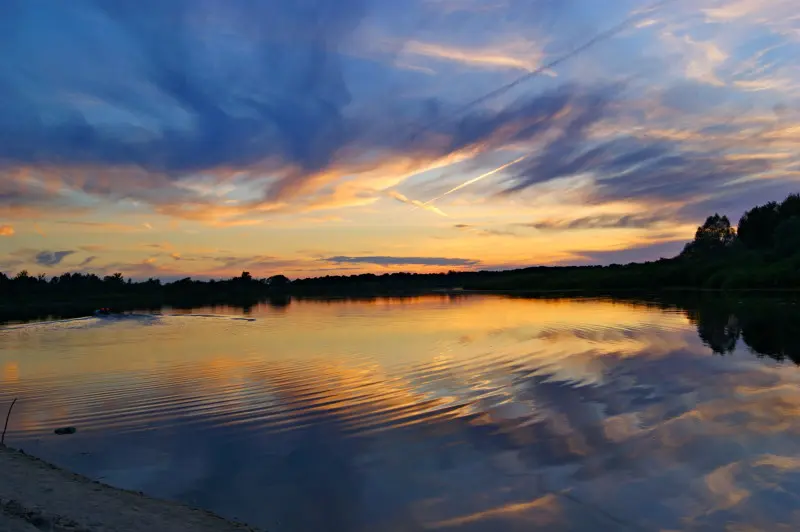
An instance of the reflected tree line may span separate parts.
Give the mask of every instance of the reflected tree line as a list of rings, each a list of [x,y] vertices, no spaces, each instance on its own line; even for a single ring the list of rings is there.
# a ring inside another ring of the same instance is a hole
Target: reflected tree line
[[[778,361],[791,361],[800,366],[800,301],[793,299],[762,299],[750,297],[738,299],[719,297],[699,298],[689,302],[685,301],[677,305],[685,311],[688,318],[696,327],[699,338],[715,353],[723,355],[730,354],[738,347],[744,346],[755,355],[762,357],[769,357]]]

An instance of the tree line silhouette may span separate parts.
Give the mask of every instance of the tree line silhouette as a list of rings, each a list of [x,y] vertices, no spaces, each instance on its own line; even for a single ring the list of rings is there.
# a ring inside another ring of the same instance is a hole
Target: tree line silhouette
[[[469,284],[468,288],[504,290],[598,290],[683,288],[728,289],[800,289],[800,194],[791,194],[782,203],[772,202],[747,210],[739,221],[737,229],[732,226],[727,216],[716,214],[710,216],[697,229],[693,240],[686,244],[682,252],[676,257],[641,263],[613,264],[605,266],[547,267],[528,268],[485,277]]]
[[[772,202],[754,207],[745,213],[734,228],[727,217],[716,214],[708,217],[677,257],[648,262],[597,266],[542,266],[506,271],[478,271],[425,274],[409,273],[365,274],[345,276],[328,276],[291,280],[281,274],[255,279],[248,271],[230,279],[204,281],[188,278],[170,282],[153,279],[135,282],[119,273],[102,277],[94,274],[66,273],[48,278],[23,271],[10,277],[0,272],[0,320],[19,319],[44,315],[76,315],[98,306],[126,309],[165,305],[191,306],[221,303],[250,304],[269,297],[278,300],[292,295],[300,297],[327,297],[361,295],[409,295],[428,291],[454,289],[508,291],[581,291],[660,290],[665,288],[762,289],[800,289],[800,194],[792,194],[780,203]]]
[[[699,339],[717,355],[730,355],[739,347],[759,357],[768,357],[781,362],[788,361],[800,366],[800,300],[796,297],[766,297],[762,295],[742,298],[729,293],[697,292],[672,292],[654,297],[641,299],[629,298],[631,302],[648,304],[663,309],[677,310],[683,313],[696,328]]]
[[[118,273],[102,277],[89,273],[66,273],[48,278],[44,275],[31,276],[26,270],[10,277],[0,272],[0,321],[34,319],[48,316],[57,317],[71,317],[90,314],[99,307],[107,307],[116,311],[159,308],[163,306],[186,308],[204,305],[227,304],[246,307],[263,300],[272,300],[277,304],[287,297],[290,280],[282,274],[256,280],[248,271],[227,280],[215,280],[203,281],[186,278],[166,283],[153,278],[138,283]]]

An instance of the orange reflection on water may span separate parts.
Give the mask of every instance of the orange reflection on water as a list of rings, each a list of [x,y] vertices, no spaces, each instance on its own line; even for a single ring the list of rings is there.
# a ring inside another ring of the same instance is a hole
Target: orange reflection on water
[[[19,365],[17,361],[9,361],[4,364],[3,367],[2,373],[0,377],[3,386],[8,386],[15,383],[19,381]]]
[[[588,530],[611,526],[607,514],[623,514],[654,529],[701,530],[734,513],[741,522],[768,523],[769,516],[757,514],[758,499],[798,469],[789,445],[800,437],[800,377],[795,373],[735,351],[729,358],[712,356],[685,314],[607,300],[552,300],[435,296],[402,300],[295,302],[283,309],[255,306],[244,321],[233,309],[200,309],[188,314],[33,325],[1,330],[2,399],[20,396],[10,436],[17,440],[40,438],[62,424],[78,426],[81,437],[153,433],[152,440],[197,429],[258,441],[259,464],[275,440],[295,442],[307,431],[318,435],[296,462],[279,448],[273,470],[295,462],[305,465],[330,448],[349,450],[349,437],[359,440],[354,476],[365,472],[389,486],[396,476],[409,488],[401,514],[421,529],[484,530],[541,527]],[[185,454],[206,440],[193,437],[190,444],[177,446]],[[604,511],[581,508],[578,499],[591,501]],[[423,469],[439,462],[451,465],[432,471]],[[282,503],[277,498],[270,509],[280,513]],[[218,456],[214,449],[204,449],[202,456]],[[790,514],[781,523],[797,523]]]

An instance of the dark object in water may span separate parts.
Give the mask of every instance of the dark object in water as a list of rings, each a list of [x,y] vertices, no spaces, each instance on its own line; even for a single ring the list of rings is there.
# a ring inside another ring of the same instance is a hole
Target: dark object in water
[[[4,441],[6,433],[8,427],[9,419],[11,414],[11,410],[12,410],[18,398],[14,398],[7,412],[7,414],[4,428],[2,432],[2,437],[0,437],[0,446],[4,445]]]
[[[58,428],[54,430],[54,433],[58,435],[66,435],[73,434],[77,431],[75,427],[61,427],[63,428]]]

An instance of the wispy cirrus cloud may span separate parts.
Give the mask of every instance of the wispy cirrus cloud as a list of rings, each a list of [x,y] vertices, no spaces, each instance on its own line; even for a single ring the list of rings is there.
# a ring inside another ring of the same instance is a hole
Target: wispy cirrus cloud
[[[127,233],[138,232],[142,232],[148,228],[144,225],[138,224],[126,224],[111,222],[81,221],[82,220],[58,220],[53,223],[60,225],[77,227],[91,230],[105,232],[122,232]]]
[[[444,44],[411,40],[403,45],[401,57],[408,55],[443,61],[458,63],[468,67],[494,69],[514,69],[526,71],[533,71],[540,67],[543,57],[542,46],[528,41],[520,40],[512,42],[504,42],[498,45],[482,47],[462,47]],[[553,71],[548,71],[548,75],[553,75]]]
[[[87,257],[82,261],[78,264],[78,268],[82,268],[87,266],[94,262],[99,257],[95,256],[91,256]]]
[[[366,264],[382,266],[396,266],[400,265],[405,266],[411,265],[424,266],[464,266],[468,267],[478,265],[479,261],[470,259],[438,257],[404,257],[382,256],[335,256],[322,259],[322,261],[339,264]]]
[[[647,229],[663,223],[669,217],[660,215],[644,214],[625,214],[619,215],[605,214],[569,219],[547,219],[536,222],[517,224],[520,226],[533,228],[539,230],[548,231],[602,229]]]
[[[486,229],[467,224],[456,224],[452,227],[459,230],[486,237],[520,237],[519,233],[513,231],[508,229],[491,229],[493,228]]]

